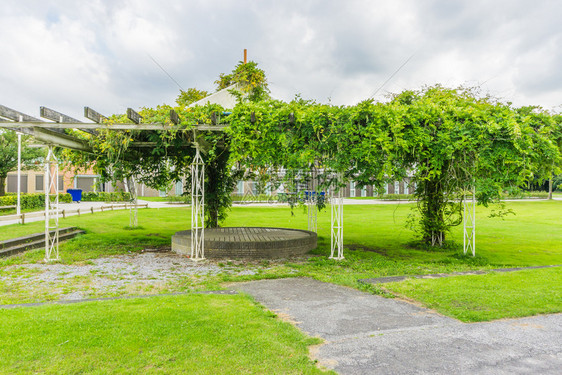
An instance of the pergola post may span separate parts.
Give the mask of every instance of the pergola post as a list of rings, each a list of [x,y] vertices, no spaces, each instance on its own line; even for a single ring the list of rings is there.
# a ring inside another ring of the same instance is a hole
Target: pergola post
[[[44,180],[45,200],[45,261],[47,262],[54,261],[59,259],[59,189],[58,178],[59,174],[58,161],[54,153],[53,146],[49,145],[47,157],[45,161],[45,176]],[[52,190],[54,190],[54,194],[50,194]]]
[[[22,134],[19,132],[17,132],[18,142],[18,156],[17,183],[17,204],[16,213],[18,216],[18,222],[21,224],[23,221],[21,217],[21,140]]]
[[[137,206],[138,202],[137,189],[136,181],[134,176],[133,176],[129,178],[128,183],[129,191],[131,195],[132,201],[132,205],[130,208],[130,228],[134,228],[138,227],[138,210]]]
[[[191,198],[192,202],[191,213],[191,252],[190,259],[196,261],[205,259],[204,254],[204,225],[205,215],[204,210],[205,202],[204,195],[205,167],[204,162],[201,156],[198,143],[195,143],[196,153],[195,157],[191,165]]]
[[[316,191],[310,191],[307,197],[307,202],[308,224],[308,230],[313,232],[317,232],[317,211],[318,213],[317,204],[317,199],[318,199]]]
[[[471,197],[467,197],[467,192],[465,189],[463,203],[464,208],[463,225],[463,251],[465,256],[469,250],[472,252],[472,256],[475,256],[476,223],[476,204],[475,187],[473,186],[471,190]]]
[[[343,193],[341,186],[343,179],[342,173],[337,173],[337,180],[335,189],[331,189],[331,254],[329,258],[339,260],[344,259],[343,252]]]

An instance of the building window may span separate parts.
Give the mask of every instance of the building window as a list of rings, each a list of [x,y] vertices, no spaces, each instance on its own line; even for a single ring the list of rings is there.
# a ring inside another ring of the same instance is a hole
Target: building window
[[[38,191],[44,191],[44,176],[41,174],[39,174],[35,176],[35,190]]]
[[[15,174],[13,175],[8,175],[7,182],[7,192],[17,193],[17,175]],[[20,192],[22,193],[26,193],[28,192],[27,187],[27,182],[28,176],[22,174],[20,179]]]
[[[355,197],[356,193],[355,188],[355,183],[356,182],[352,181],[350,183],[350,197]]]

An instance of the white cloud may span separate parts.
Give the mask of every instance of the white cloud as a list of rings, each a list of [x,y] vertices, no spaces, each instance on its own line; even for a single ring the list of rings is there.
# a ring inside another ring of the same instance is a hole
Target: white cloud
[[[288,101],[297,93],[322,101],[330,99],[337,104],[353,104],[370,96],[410,55],[415,55],[376,96],[382,98],[385,92],[416,88],[426,84],[464,85],[481,85],[484,90],[520,105],[539,104],[548,108],[562,104],[562,34],[558,18],[562,11],[562,3],[550,1],[418,1],[410,0],[288,1],[278,2],[241,0],[215,1],[155,1],[101,0],[84,2],[68,1],[8,1],[4,2],[0,22],[0,85],[0,103],[36,115],[39,106],[45,105],[77,117],[81,115],[82,105],[89,105],[104,113],[124,112],[126,107],[153,106],[163,102],[172,103],[179,89],[148,56],[152,56],[183,88],[194,87],[211,90],[218,73],[230,71],[242,57],[242,50],[248,47],[250,58],[258,62],[268,75],[273,95]]]

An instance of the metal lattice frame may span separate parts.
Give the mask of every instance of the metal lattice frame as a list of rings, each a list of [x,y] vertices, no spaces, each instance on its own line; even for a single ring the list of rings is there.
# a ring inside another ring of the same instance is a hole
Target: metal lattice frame
[[[344,176],[338,172],[337,179],[337,186],[331,190],[331,252],[330,259],[334,259],[339,260],[344,259],[343,252],[343,192],[341,188],[341,184]]]
[[[463,202],[464,207],[463,226],[463,249],[465,255],[469,251],[471,251],[473,256],[475,256],[476,225],[476,204],[475,187],[473,186],[471,192],[465,191]],[[467,196],[469,194],[472,196]]]
[[[52,145],[49,145],[48,154],[45,163],[45,176],[44,180],[45,200],[45,262],[59,260],[59,193],[58,178],[59,174],[58,161],[54,153]],[[50,193],[54,190],[54,194]]]
[[[137,185],[134,176],[128,180],[129,193],[130,191],[132,201],[132,205],[130,208],[130,227],[133,228],[137,228],[138,226],[138,212],[137,203],[138,205]]]
[[[318,211],[317,204],[317,200],[318,198],[316,192],[312,191],[311,190],[307,198],[308,223],[308,230],[310,231],[317,232],[317,215]]]
[[[191,186],[191,198],[192,202],[191,213],[191,253],[190,258],[193,260],[201,260],[205,259],[204,254],[204,208],[205,204],[204,195],[204,187],[205,167],[204,162],[201,156],[198,144],[196,144],[196,154],[191,166],[191,177],[192,181]]]

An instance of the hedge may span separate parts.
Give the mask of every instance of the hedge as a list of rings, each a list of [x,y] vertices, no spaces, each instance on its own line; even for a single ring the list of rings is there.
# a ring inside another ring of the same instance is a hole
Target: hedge
[[[127,192],[82,192],[82,201],[90,201],[111,202],[128,202],[132,200],[131,194]]]
[[[45,206],[45,193],[36,193],[32,194],[22,193],[21,196],[21,209],[43,209]],[[17,195],[10,194],[5,196],[0,196],[0,206],[13,206],[17,205]],[[59,196],[59,203],[71,203],[71,195],[67,193],[60,193]]]

